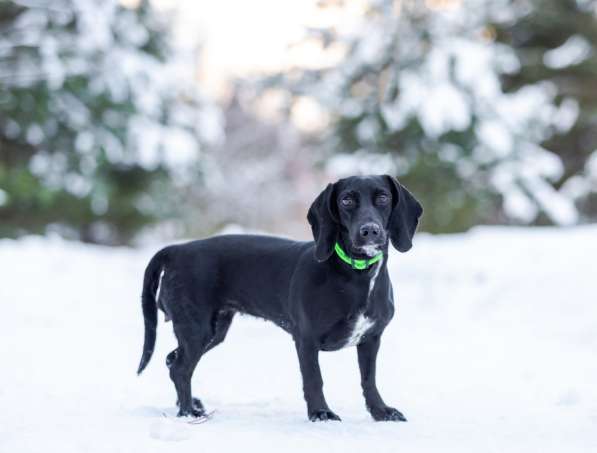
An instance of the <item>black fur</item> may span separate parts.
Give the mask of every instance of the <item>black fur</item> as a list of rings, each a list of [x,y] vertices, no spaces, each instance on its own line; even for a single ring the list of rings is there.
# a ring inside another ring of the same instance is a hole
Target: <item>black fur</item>
[[[200,416],[204,410],[200,401],[191,395],[191,376],[201,356],[224,340],[236,312],[245,313],[270,320],[293,336],[298,355],[309,420],[340,420],[326,403],[318,360],[319,350],[332,351],[344,347],[358,319],[363,315],[374,323],[359,340],[357,346],[362,388],[367,408],[375,420],[407,420],[399,411],[386,405],[378,392],[375,379],[376,359],[382,333],[394,314],[392,288],[386,266],[389,240],[401,252],[409,251],[422,209],[416,198],[390,176],[347,177],[328,186],[314,201],[307,215],[316,242],[300,242],[267,236],[245,235],[220,236],[165,248],[152,258],[145,273],[142,302],[145,325],[145,344],[138,372],[142,372],[151,358],[155,344],[158,307],[172,320],[179,346],[167,356],[167,365],[176,389],[181,415]],[[341,260],[333,251],[336,241],[355,259],[365,259],[376,253],[375,247],[384,254],[384,260],[364,270],[357,270]],[[371,292],[370,281],[376,276]]]

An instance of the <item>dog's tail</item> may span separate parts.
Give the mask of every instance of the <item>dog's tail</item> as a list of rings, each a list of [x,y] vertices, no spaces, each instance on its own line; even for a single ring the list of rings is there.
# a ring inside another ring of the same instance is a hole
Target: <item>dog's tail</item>
[[[144,339],[143,352],[137,372],[138,375],[145,369],[151,358],[155,347],[158,312],[156,294],[160,283],[161,273],[163,269],[166,249],[162,249],[150,261],[145,271],[142,293],[142,308],[144,320],[144,326],[145,330]]]

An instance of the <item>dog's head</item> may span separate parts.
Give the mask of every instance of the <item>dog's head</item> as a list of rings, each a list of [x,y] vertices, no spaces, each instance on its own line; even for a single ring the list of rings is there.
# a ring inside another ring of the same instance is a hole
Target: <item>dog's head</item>
[[[394,178],[386,175],[381,176],[348,177],[328,186],[315,200],[310,207],[307,218],[311,226],[316,245],[315,256],[318,261],[325,261],[332,255],[336,241],[340,242],[351,255],[360,255],[371,256],[388,247],[388,239],[399,252],[407,252],[412,246],[412,240],[420,217],[423,211],[420,204],[409,191]]]

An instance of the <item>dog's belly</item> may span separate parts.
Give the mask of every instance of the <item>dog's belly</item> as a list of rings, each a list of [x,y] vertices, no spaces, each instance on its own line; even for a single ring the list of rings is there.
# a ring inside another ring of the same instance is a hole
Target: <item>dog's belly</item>
[[[349,347],[358,345],[366,334],[368,333],[375,324],[374,320],[366,316],[360,312],[358,315],[350,319],[339,322],[332,327],[329,332],[322,336],[321,341],[321,349],[325,351],[334,351],[345,347]]]

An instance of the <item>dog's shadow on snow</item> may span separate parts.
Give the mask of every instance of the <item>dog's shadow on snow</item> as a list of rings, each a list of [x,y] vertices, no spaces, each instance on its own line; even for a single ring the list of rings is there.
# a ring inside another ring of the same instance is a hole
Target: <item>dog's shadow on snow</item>
[[[305,415],[301,412],[297,411],[284,411],[272,409],[272,402],[260,402],[232,404],[213,406],[210,405],[207,409],[207,413],[211,414],[210,421],[227,422],[261,423],[267,420],[271,423],[277,421],[284,423],[302,422],[306,421]],[[144,418],[167,418],[175,420],[177,419],[176,415],[178,411],[178,407],[174,406],[161,407],[155,406],[139,406],[128,411],[130,416]]]
[[[164,415],[170,415],[175,416],[176,412],[176,408],[172,407],[165,407],[163,408],[151,406],[139,406],[128,411],[129,415],[136,417],[154,418],[159,417],[164,417]]]
[[[276,401],[256,401],[251,403],[221,404],[208,405],[207,410],[211,415],[205,422],[199,425],[203,427],[231,426],[248,430],[262,431],[266,426],[268,430],[295,432],[298,427],[307,428],[314,433],[354,431],[355,426],[365,427],[380,426],[371,420],[368,414],[352,414],[347,410],[342,422],[310,422],[302,411],[284,410],[276,409]],[[195,427],[183,419],[177,419],[176,414],[179,409],[175,406],[160,407],[150,406],[140,406],[129,411],[130,416],[150,419],[154,422],[165,421]],[[390,423],[388,427],[396,424]],[[201,429],[198,425],[195,429]]]

